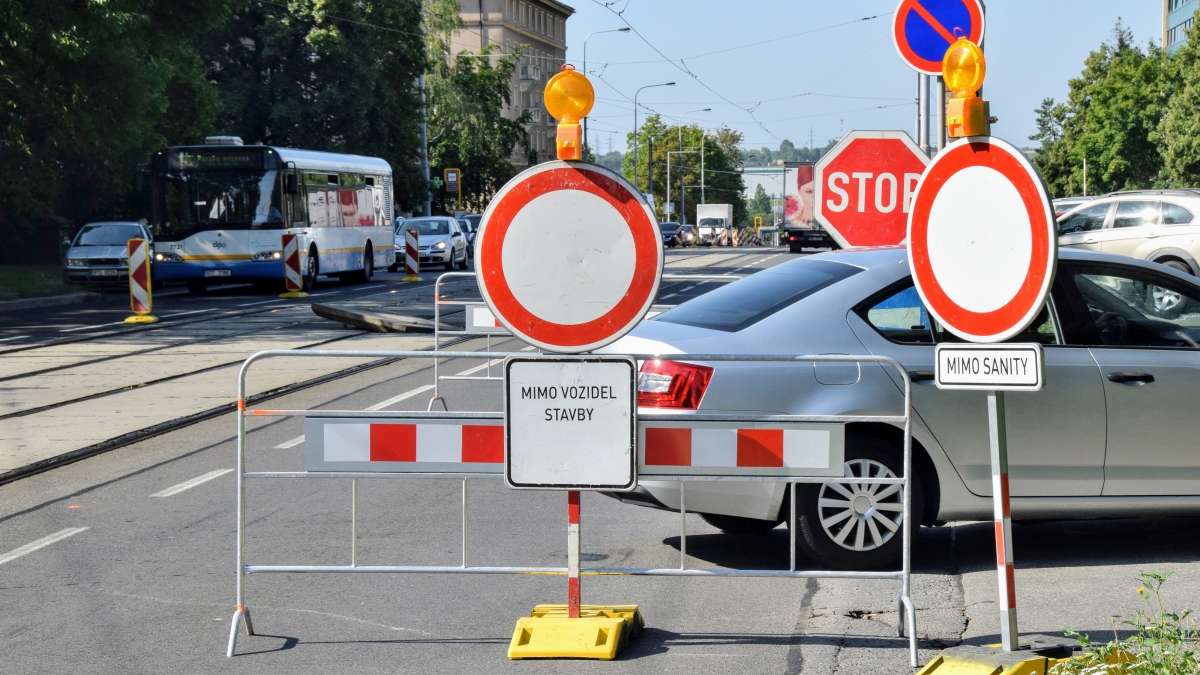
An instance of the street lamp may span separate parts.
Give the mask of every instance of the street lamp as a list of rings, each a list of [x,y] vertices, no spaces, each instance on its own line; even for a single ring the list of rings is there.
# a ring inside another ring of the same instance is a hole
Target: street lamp
[[[683,117],[693,112],[710,112],[711,108],[698,109],[685,112],[679,116],[677,129],[678,133],[678,138],[679,150],[682,154],[683,149],[682,142],[682,125]],[[681,174],[680,181],[680,193],[681,197],[680,208],[680,216],[682,224],[686,224],[685,202],[685,196],[683,179]],[[682,156],[680,156],[681,162],[681,170],[682,168]],[[669,193],[669,182],[668,184],[668,195]],[[668,173],[669,171],[669,161],[668,163]]]
[[[635,171],[634,184],[636,189],[640,190],[638,181],[639,171],[639,146],[637,136],[638,131],[637,116],[638,109],[637,98],[641,91],[648,88],[667,86],[675,86],[675,82],[663,83],[643,86],[635,92],[634,101],[634,139],[633,139],[635,154]]]
[[[596,31],[588,35],[583,42],[583,74],[587,76],[587,69],[586,48],[588,39],[593,36],[601,33],[620,32],[630,32],[630,27],[625,27],[621,28],[600,31]],[[585,117],[583,121],[583,132],[584,136],[583,143],[583,157],[584,161],[588,161],[588,153],[587,118]]]

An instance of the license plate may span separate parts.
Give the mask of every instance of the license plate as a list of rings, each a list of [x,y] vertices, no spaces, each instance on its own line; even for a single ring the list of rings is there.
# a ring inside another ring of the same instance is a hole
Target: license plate
[[[104,269],[102,270],[92,270],[90,273],[91,276],[112,276],[114,277],[119,275],[119,270],[111,269]]]
[[[205,270],[205,277],[227,277],[231,276],[231,270]]]

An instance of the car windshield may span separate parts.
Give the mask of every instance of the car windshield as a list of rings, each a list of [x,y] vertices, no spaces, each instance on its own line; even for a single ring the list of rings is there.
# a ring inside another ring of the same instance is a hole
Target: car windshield
[[[85,226],[78,235],[73,246],[125,246],[130,239],[143,238],[144,234],[139,226],[130,224],[91,224]]]
[[[676,223],[659,223],[659,227],[661,231],[666,232],[673,232],[676,228]]]
[[[450,235],[450,226],[448,221],[441,219],[411,219],[404,222],[401,227],[402,230],[416,229],[419,236],[446,235]]]
[[[682,304],[657,316],[652,320],[729,332],[740,331],[831,285],[860,272],[861,268],[831,261],[800,259],[756,273],[736,282],[730,283]]]

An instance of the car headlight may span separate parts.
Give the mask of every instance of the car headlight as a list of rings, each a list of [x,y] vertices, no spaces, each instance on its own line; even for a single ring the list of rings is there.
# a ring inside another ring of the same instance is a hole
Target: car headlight
[[[399,244],[394,244],[394,251],[399,252],[403,250],[403,246]]]
[[[67,258],[67,267],[86,267],[86,258]]]
[[[445,250],[447,247],[446,242],[442,241],[434,245],[434,247],[438,250]]]
[[[129,262],[129,258],[128,255],[121,257],[121,261],[122,265],[128,266]]]
[[[260,261],[281,260],[283,256],[282,251],[265,251],[252,254],[252,261]]]
[[[182,262],[182,257],[178,254],[171,252],[156,252],[154,258],[155,262],[170,262],[168,263]]]

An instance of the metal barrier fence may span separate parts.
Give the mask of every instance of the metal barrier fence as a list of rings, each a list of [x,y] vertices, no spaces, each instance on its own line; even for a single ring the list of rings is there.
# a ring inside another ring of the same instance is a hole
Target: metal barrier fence
[[[916,614],[910,595],[911,560],[912,386],[907,370],[897,361],[882,356],[681,354],[633,354],[638,361],[663,360],[697,363],[745,362],[780,363],[857,363],[873,363],[896,370],[903,382],[903,414],[886,415],[769,415],[746,413],[671,413],[637,412],[638,428],[645,422],[811,424],[883,423],[903,427],[903,476],[890,478],[827,476],[672,474],[656,471],[646,477],[651,480],[680,481],[681,530],[679,568],[584,568],[580,573],[585,576],[787,577],[791,578],[894,579],[902,582],[898,602],[898,635],[909,639],[910,666],[917,667]],[[239,622],[244,621],[248,635],[255,635],[245,603],[245,575],[257,573],[370,573],[511,574],[568,575],[568,567],[468,566],[467,509],[468,479],[503,478],[503,465],[486,472],[245,471],[246,417],[278,417],[431,420],[503,420],[503,412],[441,412],[325,410],[278,410],[246,409],[246,376],[254,362],[273,357],[304,358],[354,358],[473,359],[538,358],[528,352],[390,351],[358,350],[266,350],[248,357],[238,374],[237,456],[236,603],[227,648],[227,656],[234,656]],[[361,478],[424,479],[436,478],[462,480],[463,500],[462,562],[460,566],[359,565],[357,550],[357,480]],[[837,484],[902,484],[901,569],[893,571],[796,570],[796,484]],[[790,482],[791,508],[789,519],[791,546],[789,570],[697,569],[687,568],[686,487],[688,482],[729,481]],[[351,479],[351,545],[349,565],[246,565],[246,479]]]

